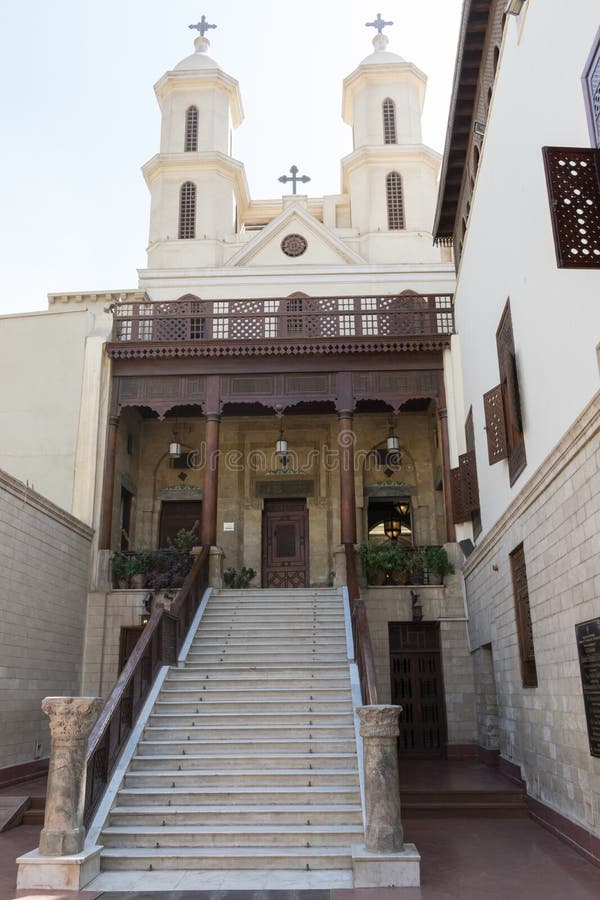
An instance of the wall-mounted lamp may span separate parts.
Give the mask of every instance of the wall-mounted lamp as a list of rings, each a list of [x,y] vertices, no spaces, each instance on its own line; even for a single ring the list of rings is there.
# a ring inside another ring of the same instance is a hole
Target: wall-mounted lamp
[[[384,532],[387,538],[394,542],[397,541],[401,533],[401,523],[399,519],[393,518],[384,521]]]
[[[386,445],[388,452],[398,452],[400,448],[400,443],[399,438],[394,429],[394,423],[392,418],[390,418],[389,429],[389,433],[386,441]]]

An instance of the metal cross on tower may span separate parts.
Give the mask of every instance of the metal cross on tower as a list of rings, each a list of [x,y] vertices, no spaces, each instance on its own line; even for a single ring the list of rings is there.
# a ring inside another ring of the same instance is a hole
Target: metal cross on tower
[[[206,16],[202,15],[200,22],[196,24],[189,25],[190,29],[198,31],[203,38],[207,31],[211,29],[215,29],[217,26],[213,24],[209,24],[206,20]]]
[[[310,177],[305,175],[301,176],[298,176],[299,168],[293,164],[289,171],[291,172],[291,176],[285,175],[280,176],[278,180],[282,183],[292,182],[292,191],[295,196],[296,193],[297,183],[300,182],[305,184],[311,181]]]
[[[394,24],[393,21],[384,21],[382,18],[380,13],[378,13],[376,19],[372,22],[365,23],[365,27],[372,27],[376,28],[378,33],[381,34],[384,28],[388,26],[392,26]]]

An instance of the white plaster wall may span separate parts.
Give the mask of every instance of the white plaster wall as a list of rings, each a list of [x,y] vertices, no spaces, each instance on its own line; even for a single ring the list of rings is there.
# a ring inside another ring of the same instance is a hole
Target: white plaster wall
[[[580,77],[598,27],[598,5],[592,0],[580,0],[576,14],[566,16],[564,4],[554,0],[545,3],[531,2],[523,19],[509,16],[459,274],[456,304],[457,323],[461,338],[466,410],[473,405],[483,528],[485,534],[599,388],[595,349],[600,333],[599,272],[557,269],[542,155],[542,146],[590,146]],[[505,302],[510,296],[524,423],[527,467],[511,490],[506,462],[488,466],[482,394],[499,383],[495,333]]]
[[[228,93],[216,89],[214,82],[205,83],[197,82],[193,85],[187,83],[168,93],[162,103],[161,153],[184,153],[185,123],[187,109],[191,106],[196,106],[198,110],[198,151],[209,150],[216,150],[229,155],[229,138],[231,126],[230,109],[230,99]]]
[[[38,313],[0,317],[0,467],[21,480],[27,482],[64,509],[71,511],[73,500],[73,478],[83,378],[85,337],[91,322],[88,311],[79,309],[72,311]]]
[[[187,165],[188,160],[186,154],[184,161],[179,156],[179,162],[187,164],[179,166],[176,160],[153,178],[151,188],[150,242],[178,241],[180,194],[181,186],[189,180],[196,185],[196,237],[214,239],[233,233],[235,212],[235,193],[233,181],[222,173],[216,171],[214,163],[205,159],[192,168]],[[178,250],[182,257],[180,264],[187,265],[185,245],[189,243],[186,239]],[[160,247],[150,247],[154,259],[158,256],[158,261],[154,261],[152,265],[161,265]],[[214,265],[216,260],[212,260],[205,265]]]
[[[366,146],[384,144],[382,103],[388,97],[394,101],[396,109],[397,140],[399,144],[413,144],[421,142],[421,117],[424,94],[424,81],[408,69],[394,77],[390,75],[388,81],[363,82],[362,86],[355,92],[353,109],[354,143],[355,148]]]
[[[40,706],[43,697],[51,695],[79,695],[81,691],[81,667],[92,532],[81,523],[6,473],[0,471],[0,616],[2,623],[0,635],[0,767],[15,765],[49,755],[49,739],[48,718],[42,714]]]

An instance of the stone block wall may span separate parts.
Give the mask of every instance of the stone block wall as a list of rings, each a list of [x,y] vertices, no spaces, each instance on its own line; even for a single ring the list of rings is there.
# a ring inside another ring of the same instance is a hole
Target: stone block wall
[[[0,720],[0,768],[24,763],[49,754],[49,722],[40,709],[41,700],[48,695],[78,695],[81,690],[81,672],[92,532],[89,528],[5,472],[0,471]]]
[[[600,398],[599,394],[521,491],[508,510],[469,559],[464,569],[470,618],[471,642],[477,658],[486,646],[491,648],[496,690],[495,698],[490,673],[478,673],[478,730],[481,738],[489,727],[490,704],[497,704],[500,755],[521,766],[529,794],[597,835],[600,831],[600,760],[590,754],[574,625],[600,616]],[[524,688],[522,683],[509,555],[522,541],[524,546],[538,686]]]
[[[83,671],[83,694],[100,696],[106,699],[114,686],[118,677],[120,635],[121,627],[139,625],[141,616],[144,611],[144,599],[148,592],[144,590],[116,590],[105,593],[101,592],[93,592],[89,594],[87,611]]]
[[[449,745],[476,745],[475,692],[472,662],[469,648],[464,609],[462,577],[459,572],[447,577],[445,586],[417,586],[413,588],[419,595],[419,603],[423,606],[423,622],[440,622],[440,639]],[[390,652],[388,624],[392,622],[412,622],[411,587],[364,587],[361,592],[365,600],[375,660],[377,684],[380,703],[389,703],[391,699]]]

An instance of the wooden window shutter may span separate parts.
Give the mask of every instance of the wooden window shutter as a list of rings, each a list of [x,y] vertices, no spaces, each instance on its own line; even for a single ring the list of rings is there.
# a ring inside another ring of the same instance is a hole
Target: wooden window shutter
[[[510,560],[515,608],[518,639],[523,687],[537,687],[538,684],[529,596],[523,543],[510,553]]]
[[[507,432],[502,391],[502,386],[498,385],[484,394],[483,399],[484,404],[485,424],[487,439],[489,464],[492,465],[508,457],[508,449]]]
[[[543,154],[557,262],[558,267],[573,268],[600,268],[600,151],[592,148],[543,147]]]
[[[475,451],[469,451],[458,457],[459,467],[450,470],[452,498],[455,523],[470,521],[473,513],[479,510],[479,498]]]
[[[496,337],[505,424],[505,439],[507,444],[510,484],[513,484],[526,465],[526,458],[517,371],[517,366],[511,313],[510,300],[507,300],[497,332]]]

